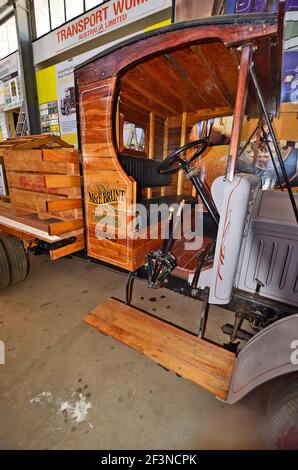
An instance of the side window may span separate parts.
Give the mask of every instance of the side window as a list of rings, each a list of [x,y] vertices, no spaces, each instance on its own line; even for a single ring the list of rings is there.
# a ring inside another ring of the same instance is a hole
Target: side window
[[[123,145],[124,149],[128,149],[143,152],[145,151],[145,129],[132,123],[126,122],[124,122],[123,131]]]
[[[18,87],[17,82],[17,78],[13,79],[9,82],[10,92],[10,97],[11,103],[15,103],[19,101]]]
[[[10,82],[11,95],[13,98],[16,97],[17,94],[16,81],[14,80]]]

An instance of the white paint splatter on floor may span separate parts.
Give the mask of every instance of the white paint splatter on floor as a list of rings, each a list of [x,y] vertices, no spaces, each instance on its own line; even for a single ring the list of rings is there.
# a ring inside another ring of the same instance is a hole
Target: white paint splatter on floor
[[[30,400],[30,403],[38,403],[45,404],[43,403],[48,402],[52,401],[53,397],[51,392],[49,391],[45,391],[41,393],[34,397]]]
[[[63,416],[66,423],[70,420],[76,424],[86,421],[90,427],[93,428],[93,426],[87,419],[89,411],[92,407],[92,403],[87,401],[87,398],[80,393],[79,395],[73,391],[69,400],[56,399],[55,404],[58,408],[57,414]],[[46,392],[42,392],[31,399],[29,402],[35,404],[44,405],[48,403],[53,402],[54,398],[52,392],[48,391]]]
[[[77,401],[74,397],[71,402],[67,401],[61,402],[60,403],[59,413],[72,420],[76,423],[79,423],[83,421],[87,421],[87,418],[89,410],[92,406],[92,402],[87,402],[86,397],[79,393],[79,398]]]

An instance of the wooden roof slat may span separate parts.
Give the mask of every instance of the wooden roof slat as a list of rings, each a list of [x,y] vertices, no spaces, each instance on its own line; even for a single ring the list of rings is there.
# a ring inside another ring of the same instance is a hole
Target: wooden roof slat
[[[120,97],[122,102],[126,103],[124,104],[129,103],[148,113],[149,106],[148,101],[144,103],[144,99],[139,99],[139,96],[135,96],[135,94],[131,93],[129,89],[122,89],[121,92]],[[157,113],[162,117],[165,118],[168,114],[167,110],[164,109],[160,107]]]
[[[173,56],[173,54],[165,54],[164,56],[169,62],[174,70],[179,74],[178,76],[180,81],[180,85],[179,90],[183,89],[183,93],[189,93],[192,104],[193,105],[199,101],[198,107],[208,105],[208,99],[205,98],[200,89],[196,87],[194,83],[188,73],[178,61]],[[184,86],[188,84],[189,88]],[[183,83],[183,79],[185,83],[184,85]],[[182,79],[182,83],[181,82]]]
[[[206,67],[206,62],[204,54],[200,55],[196,53],[196,50],[190,47],[176,51],[171,54],[175,59],[187,72],[190,78],[190,81],[195,90],[199,89],[201,94],[205,97],[206,107],[211,107],[215,108],[218,107],[231,106],[231,102],[229,102],[223,94],[220,88],[216,84],[218,77],[214,81],[213,69],[211,72],[210,66]],[[218,62],[224,62],[225,58],[225,57],[218,58]],[[211,49],[215,43],[208,43],[208,48]],[[230,54],[226,49],[223,53]],[[238,73],[236,69],[236,78]]]
[[[183,100],[179,94],[172,88],[174,88],[170,80],[164,80],[165,75],[164,74],[160,67],[160,61],[161,57],[157,59],[157,64],[154,63],[156,59],[152,59],[137,66],[136,69],[140,72],[142,77],[143,85],[154,92],[158,91],[158,95],[163,98],[163,100],[167,102],[171,102],[171,105],[176,109],[182,112],[183,104]]]
[[[73,145],[70,144],[63,140],[58,136],[50,134],[40,134],[38,135],[33,135],[16,137],[8,138],[7,140],[0,142],[0,147],[7,148],[11,148],[15,150],[21,150],[39,148],[51,148],[55,147],[64,148],[73,148]]]
[[[202,62],[203,62],[204,66],[209,73],[213,81],[214,85],[221,94],[226,105],[230,106],[234,106],[234,99],[228,90],[224,83],[223,78],[223,74],[219,72],[219,68],[214,66],[209,56],[209,52],[210,46],[205,44],[200,45],[191,47],[191,50],[195,52],[199,57]],[[208,47],[208,51],[206,50],[206,46]]]
[[[173,95],[172,100],[169,100],[168,92],[166,87],[162,86],[162,81],[160,76],[158,81],[153,78],[147,73],[139,66],[137,66],[127,73],[123,78],[122,83],[124,87],[130,88],[138,92],[143,96],[148,98],[150,102],[154,102],[158,106],[160,106],[167,110],[167,113],[175,114],[179,112],[179,108],[181,104],[178,98]]]
[[[150,60],[147,63],[141,64],[142,69],[146,70],[146,72],[157,80],[158,88],[161,86],[162,81],[164,81],[169,99],[173,97],[180,101],[180,106],[179,111],[181,115],[188,107],[195,104],[199,107],[202,105],[207,104],[205,99],[202,96],[199,90],[193,91],[195,90],[181,86],[181,76],[178,71],[168,59],[164,56],[161,56]],[[164,80],[166,76],[168,80]],[[179,90],[179,93],[176,91]]]
[[[171,117],[180,115],[184,112],[191,113],[198,113],[207,118],[218,115],[218,110],[228,109],[228,116],[233,108],[236,94],[238,75],[238,71],[235,59],[227,48],[216,40],[211,43],[205,44],[202,50],[199,45],[187,47],[151,59],[128,70],[121,78],[121,94],[123,101],[127,100],[136,106],[140,107],[149,112],[153,111],[163,117]],[[214,65],[214,57],[217,53],[219,65]],[[218,72],[222,64],[224,72]],[[211,55],[210,59],[205,56]]]
[[[158,114],[162,115],[175,115],[179,113],[176,108],[169,104],[169,99],[167,102],[163,102],[158,96],[158,93],[150,92],[145,88],[144,84],[142,85],[132,80],[124,82],[125,84],[126,92],[129,96],[131,98],[136,91],[139,95],[138,99],[144,103],[144,99],[147,100],[147,110],[152,110],[155,104],[155,110]]]
[[[187,113],[187,126],[190,126],[201,121],[211,118],[216,117],[229,116],[233,115],[233,108],[227,107],[218,107],[220,108],[211,109],[209,108],[192,112]],[[173,116],[169,118],[169,128],[181,127],[181,116]]]

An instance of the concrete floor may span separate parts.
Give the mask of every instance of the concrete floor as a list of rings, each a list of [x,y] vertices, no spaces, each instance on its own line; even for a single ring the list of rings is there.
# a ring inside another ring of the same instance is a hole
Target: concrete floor
[[[0,293],[0,340],[4,341],[6,349],[6,365],[0,365],[0,449],[260,449],[265,447],[264,429],[265,423],[264,405],[266,397],[262,390],[248,396],[239,404],[232,406],[221,403],[208,393],[172,373],[166,371],[140,354],[117,342],[96,332],[81,321],[82,317],[108,296],[124,297],[125,276],[76,259],[65,259],[52,263],[44,256],[33,259],[29,278],[22,284]],[[138,281],[135,285],[133,304],[195,331],[198,321],[199,303],[166,290],[150,291],[144,282]],[[215,333],[231,314],[213,308],[208,333]]]

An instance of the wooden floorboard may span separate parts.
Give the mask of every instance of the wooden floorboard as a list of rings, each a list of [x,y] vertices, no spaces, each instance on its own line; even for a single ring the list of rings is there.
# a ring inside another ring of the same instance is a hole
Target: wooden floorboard
[[[185,244],[190,242],[183,238],[181,240],[177,240],[173,245],[171,249],[171,253],[175,256],[177,262],[177,266],[174,270],[172,274],[178,276],[188,278],[189,275],[195,272],[199,262],[199,255],[206,247],[208,250],[213,240],[208,239],[204,239],[202,247],[196,250],[185,250]],[[212,260],[206,264],[201,270],[208,269],[212,266],[213,261]]]
[[[109,298],[102,304],[98,306],[84,318],[85,322],[101,332],[112,337],[147,356],[157,363],[200,386],[222,399],[226,398],[235,358],[234,354],[218,346],[212,344],[137,309],[127,305],[115,299]]]

